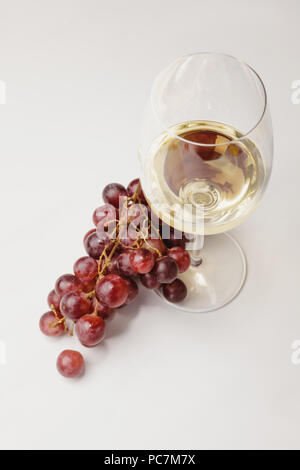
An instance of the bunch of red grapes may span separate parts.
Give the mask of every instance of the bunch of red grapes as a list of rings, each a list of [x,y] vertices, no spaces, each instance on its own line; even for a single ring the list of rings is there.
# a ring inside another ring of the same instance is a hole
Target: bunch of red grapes
[[[80,257],[73,266],[74,274],[65,274],[58,278],[52,291],[48,294],[48,304],[51,309],[40,318],[40,329],[46,336],[72,335],[74,328],[80,342],[86,347],[95,347],[104,339],[107,321],[111,319],[115,311],[132,302],[139,293],[138,282],[149,289],[160,289],[167,300],[174,303],[182,301],[187,295],[186,285],[176,277],[190,267],[190,257],[185,248],[185,238],[183,233],[170,229],[165,239],[165,226],[161,220],[152,215],[138,179],[134,179],[127,188],[117,183],[108,184],[104,189],[102,194],[105,204],[95,210],[93,216],[93,221],[96,227],[88,231],[84,238],[84,246],[88,256]],[[83,373],[85,361],[79,352],[71,350],[64,350],[57,359],[57,368],[64,377],[76,377]]]

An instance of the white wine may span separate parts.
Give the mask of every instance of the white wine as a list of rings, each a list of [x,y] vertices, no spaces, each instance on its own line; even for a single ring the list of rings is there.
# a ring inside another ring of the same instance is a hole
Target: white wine
[[[163,221],[179,230],[194,234],[214,234],[226,231],[234,227],[255,208],[260,198],[260,192],[264,186],[265,170],[261,155],[257,147],[248,138],[232,127],[224,124],[211,121],[191,121],[174,126],[155,140],[150,149],[150,153],[144,175],[146,196],[151,204],[152,208]]]

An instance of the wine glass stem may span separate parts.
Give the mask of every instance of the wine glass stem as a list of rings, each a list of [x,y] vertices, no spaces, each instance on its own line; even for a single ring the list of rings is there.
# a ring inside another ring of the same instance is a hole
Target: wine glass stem
[[[203,263],[202,262],[202,250],[204,246],[204,235],[195,235],[193,239],[189,241],[186,248],[189,252],[191,259],[191,265],[194,266],[198,266]]]

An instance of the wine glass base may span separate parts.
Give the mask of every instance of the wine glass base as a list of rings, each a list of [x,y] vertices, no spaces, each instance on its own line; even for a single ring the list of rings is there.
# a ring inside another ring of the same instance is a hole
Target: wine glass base
[[[193,313],[203,313],[216,310],[224,306],[230,302],[238,295],[244,284],[247,273],[247,264],[245,256],[240,246],[232,236],[226,233],[205,237],[204,246],[201,252],[203,256],[201,265],[197,266],[191,266],[186,272],[177,276],[186,284],[188,292],[187,297],[181,302],[176,304],[168,302],[164,297],[160,290],[155,291],[162,300],[171,306],[177,309]]]

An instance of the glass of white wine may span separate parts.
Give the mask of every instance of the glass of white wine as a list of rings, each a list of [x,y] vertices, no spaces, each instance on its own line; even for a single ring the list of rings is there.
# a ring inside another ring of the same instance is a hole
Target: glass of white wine
[[[188,248],[192,261],[190,269],[179,276],[187,286],[188,294],[183,302],[172,306],[189,312],[205,312],[215,310],[229,303],[240,291],[246,278],[247,264],[243,251],[235,239],[227,232],[242,222],[258,205],[266,188],[271,171],[273,154],[273,141],[272,126],[264,84],[256,72],[244,62],[225,54],[211,53],[196,53],[179,58],[163,70],[154,81],[149,100],[143,117],[139,153],[141,168],[141,181],[144,193],[153,211],[166,225],[186,234]]]

